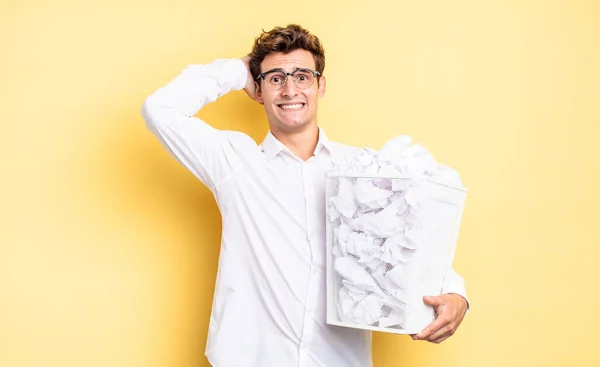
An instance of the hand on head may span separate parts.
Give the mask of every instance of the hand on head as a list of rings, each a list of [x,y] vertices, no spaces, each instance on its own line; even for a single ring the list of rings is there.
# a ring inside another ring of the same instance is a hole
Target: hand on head
[[[254,100],[256,100],[256,85],[254,79],[250,70],[250,56],[248,55],[240,59],[244,62],[247,70],[247,78],[245,86],[244,85],[244,90],[249,97]]]

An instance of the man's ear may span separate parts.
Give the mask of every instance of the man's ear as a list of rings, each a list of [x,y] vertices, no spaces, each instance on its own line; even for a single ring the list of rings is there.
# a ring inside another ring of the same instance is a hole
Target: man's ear
[[[258,103],[263,104],[264,104],[264,101],[262,97],[262,92],[260,88],[260,86],[255,80],[255,99]]]
[[[321,76],[319,79],[318,92],[318,96],[319,98],[323,97],[326,91],[326,78],[325,76]]]

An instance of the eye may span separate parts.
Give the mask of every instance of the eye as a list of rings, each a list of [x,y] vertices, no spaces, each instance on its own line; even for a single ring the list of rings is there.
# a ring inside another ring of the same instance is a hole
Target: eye
[[[313,74],[306,71],[300,70],[295,74],[294,78],[296,82],[301,84],[302,85],[306,85],[310,84],[313,78]]]
[[[272,74],[269,78],[269,82],[272,84],[274,84],[278,85],[283,83],[285,78],[285,77],[283,74],[279,73],[274,73],[276,74]]]

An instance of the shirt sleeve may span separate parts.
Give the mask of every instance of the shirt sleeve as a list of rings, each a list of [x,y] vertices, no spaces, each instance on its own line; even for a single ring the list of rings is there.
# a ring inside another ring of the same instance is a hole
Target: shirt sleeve
[[[442,289],[442,294],[447,294],[451,293],[453,294],[457,294],[463,297],[467,302],[467,313],[470,309],[470,303],[467,297],[465,284],[463,278],[451,268],[447,271]]]
[[[142,115],[149,130],[153,133],[172,156],[189,170],[214,192],[220,181],[236,170],[240,163],[236,151],[229,141],[227,133],[212,127],[194,116],[204,106],[232,90],[239,90],[244,87],[247,76],[247,69],[240,59],[219,59],[210,64],[202,65],[189,65],[173,80],[146,98],[142,107]]]

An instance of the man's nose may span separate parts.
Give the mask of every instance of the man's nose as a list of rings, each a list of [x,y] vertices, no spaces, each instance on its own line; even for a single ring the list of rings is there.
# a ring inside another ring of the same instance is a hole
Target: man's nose
[[[296,96],[297,94],[297,88],[291,77],[288,77],[285,84],[281,89],[281,92],[282,96],[291,97]]]

